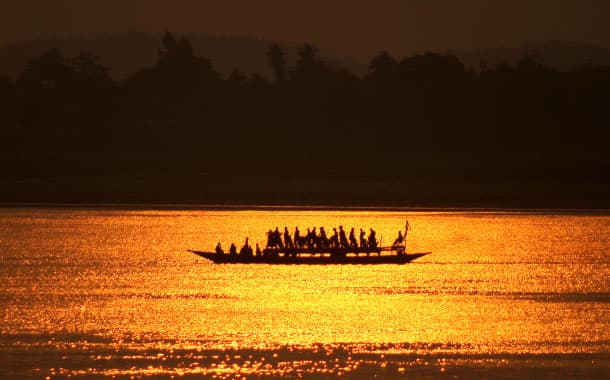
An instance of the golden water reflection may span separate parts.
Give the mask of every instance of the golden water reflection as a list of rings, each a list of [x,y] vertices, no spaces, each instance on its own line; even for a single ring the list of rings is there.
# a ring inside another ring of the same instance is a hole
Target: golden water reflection
[[[475,376],[483,368],[552,364],[558,368],[567,354],[573,368],[592,368],[610,353],[610,217],[603,215],[568,215],[533,213],[326,211],[203,211],[47,210],[13,209],[0,212],[2,307],[0,333],[16,364],[21,351],[40,356],[40,372],[54,376],[94,374],[102,376],[142,376],[171,375],[303,377],[384,373],[388,376],[441,373],[434,371],[470,368]],[[409,250],[434,252],[408,265],[324,266],[215,265],[185,251],[189,248],[212,250],[217,242],[241,244],[246,235],[263,246],[268,228],[320,227],[375,228],[384,242],[390,243],[404,226],[406,217],[410,221]]]

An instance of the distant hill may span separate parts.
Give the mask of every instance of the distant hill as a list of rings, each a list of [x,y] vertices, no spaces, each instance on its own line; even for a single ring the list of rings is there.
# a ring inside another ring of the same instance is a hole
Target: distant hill
[[[60,37],[0,46],[0,74],[15,78],[21,73],[27,61],[49,49],[58,48],[67,56],[73,56],[81,52],[88,52],[99,56],[103,64],[111,68],[111,75],[116,78],[123,78],[142,68],[153,66],[157,59],[157,52],[161,44],[162,33],[153,34],[133,32],[125,34],[79,37]],[[266,51],[273,42],[259,39],[243,37],[215,36],[193,33],[186,36],[191,42],[196,54],[210,59],[215,69],[225,76],[236,68],[246,74],[257,73],[266,77],[271,77],[271,71],[268,66]],[[329,63],[347,68],[356,73],[363,73],[367,66],[350,60],[333,57],[321,50],[320,55]],[[287,50],[287,57],[289,65],[295,60],[298,46],[294,44],[282,44]]]
[[[563,70],[571,70],[583,64],[589,63],[603,65],[610,65],[610,49],[605,48],[595,45],[575,42],[557,41],[551,41],[543,43],[527,45],[522,47],[514,48],[489,48],[458,52],[454,52],[466,66],[478,68],[481,62],[485,62],[490,65],[502,62],[514,63],[518,61],[526,55],[533,55],[543,63],[557,68]]]

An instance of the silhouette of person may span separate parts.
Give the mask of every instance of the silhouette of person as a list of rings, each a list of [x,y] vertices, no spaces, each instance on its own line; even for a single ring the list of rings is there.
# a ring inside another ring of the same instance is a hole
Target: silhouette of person
[[[374,231],[371,227],[370,229],[370,233],[368,239],[368,247],[372,248],[376,248],[377,247],[376,234],[375,229]]]
[[[284,246],[282,242],[281,235],[279,231],[279,227],[276,227],[275,231],[274,232],[274,241],[275,245],[282,249],[284,248]]]
[[[404,241],[404,238],[402,234],[402,231],[398,231],[398,236],[393,243],[393,247],[397,247],[401,245]]]
[[[260,248],[257,242],[256,244],[256,256],[259,257],[262,255],[261,249]]]
[[[285,244],[286,248],[290,248],[290,249],[294,247],[293,244],[292,239],[287,228],[288,227],[285,227],[283,236],[284,238],[284,246]]]
[[[364,230],[362,229],[360,229],[359,239],[360,241],[360,248],[363,249],[367,248],[366,234]]]
[[[310,241],[311,246],[315,248],[318,248],[318,237],[316,229],[314,226],[311,232]]]
[[[320,244],[321,248],[326,248],[328,245],[328,240],[327,235],[325,231],[324,227],[320,227]]]
[[[246,237],[245,242],[243,246],[240,251],[240,255],[243,256],[252,256],[252,250],[248,243],[249,239],[249,238]]]
[[[357,248],[358,246],[358,244],[355,236],[355,232],[354,228],[351,228],[350,232],[349,237],[350,248]]]
[[[336,228],[333,228],[333,234],[330,239],[330,244],[331,248],[338,248],[339,246],[339,238],[338,233]]]
[[[301,248],[302,246],[302,242],[299,229],[297,228],[299,227],[295,227],[294,238],[294,243],[297,248]]]
[[[229,251],[230,255],[233,256],[237,255],[237,249],[234,243],[231,243]]]
[[[308,247],[306,248],[311,249],[311,231],[308,227],[307,230],[307,232],[304,239],[304,244]]]
[[[348,248],[348,241],[344,230],[342,224],[339,228],[339,235],[340,247],[343,248]]]
[[[217,244],[215,249],[215,253],[219,255],[223,255],[224,253],[224,251],[223,250],[220,242],[217,243],[219,244]]]

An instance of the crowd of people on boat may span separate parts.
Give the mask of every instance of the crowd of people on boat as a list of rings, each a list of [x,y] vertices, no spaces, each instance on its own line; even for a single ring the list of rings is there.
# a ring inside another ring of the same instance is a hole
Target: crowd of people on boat
[[[306,233],[302,234],[298,227],[296,227],[292,236],[286,226],[282,234],[277,226],[273,231],[273,229],[269,229],[267,233],[267,241],[265,249],[262,251],[257,243],[254,250],[249,243],[249,238],[246,238],[244,244],[238,252],[237,247],[232,242],[229,249],[229,255],[234,256],[252,257],[255,253],[258,256],[280,252],[291,252],[295,255],[297,251],[316,252],[320,252],[326,250],[345,250],[360,251],[364,252],[377,250],[380,247],[376,237],[376,231],[370,227],[368,237],[366,233],[362,228],[359,232],[357,239],[354,227],[347,234],[342,225],[337,228],[333,228],[332,234],[328,236],[324,227],[320,227],[318,231],[315,226],[312,229],[308,228]],[[406,235],[403,236],[402,231],[398,231],[398,236],[393,243],[392,248],[400,247],[405,243]],[[225,254],[220,242],[216,246],[215,253],[221,255]]]
[[[306,249],[311,251],[327,249],[373,249],[377,248],[378,244],[376,237],[376,231],[371,228],[368,237],[363,229],[360,229],[359,240],[356,238],[355,229],[352,227],[348,235],[341,225],[338,229],[333,227],[333,233],[329,236],[323,226],[318,231],[316,227],[306,229],[308,230],[303,235],[297,226],[292,236],[286,226],[282,234],[278,227],[267,232],[267,241],[266,248],[273,249]]]

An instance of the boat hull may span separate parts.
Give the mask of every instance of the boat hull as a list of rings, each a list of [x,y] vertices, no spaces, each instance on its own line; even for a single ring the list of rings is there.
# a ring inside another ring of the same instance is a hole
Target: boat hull
[[[357,255],[333,256],[329,255],[310,255],[284,256],[280,255],[276,256],[262,256],[244,257],[237,255],[233,256],[229,255],[218,255],[212,252],[207,252],[192,250],[188,251],[212,261],[217,264],[277,264],[284,265],[303,264],[307,265],[352,264],[406,264],[431,252],[386,255],[379,255],[375,254],[367,255],[363,254]]]

